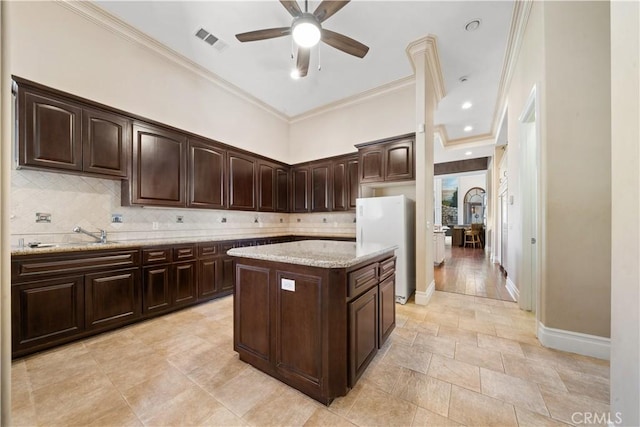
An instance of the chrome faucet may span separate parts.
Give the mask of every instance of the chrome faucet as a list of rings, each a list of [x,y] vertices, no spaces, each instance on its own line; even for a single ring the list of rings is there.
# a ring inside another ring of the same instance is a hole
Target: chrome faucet
[[[75,226],[73,229],[73,232],[78,233],[82,233],[88,235],[92,237],[98,241],[103,244],[107,243],[107,235],[105,230],[101,229],[99,230],[100,234],[99,236],[95,233],[89,232],[83,229],[79,226]]]

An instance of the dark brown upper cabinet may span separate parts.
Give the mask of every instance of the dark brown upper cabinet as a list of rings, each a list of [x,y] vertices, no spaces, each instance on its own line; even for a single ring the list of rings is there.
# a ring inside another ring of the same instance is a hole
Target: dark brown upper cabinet
[[[359,173],[360,183],[369,183],[395,181],[410,180],[414,180],[414,164],[415,166],[413,151],[415,138],[412,136],[404,136],[391,140],[387,140],[379,142],[358,145],[359,151],[360,175]]]
[[[276,165],[269,163],[260,161],[258,164],[258,183],[257,187],[258,191],[258,211],[275,211],[276,207],[276,195],[277,191],[276,186]]]
[[[355,200],[358,196],[359,187],[358,178],[358,155],[337,158],[333,163],[333,211],[345,211],[355,209]]]
[[[276,212],[289,212],[289,169],[284,167],[278,167],[276,170]]]
[[[187,178],[188,191],[187,206],[191,207],[217,209],[224,209],[227,205],[226,189],[227,185],[226,172],[226,151],[203,140],[190,138],[188,142],[188,180]]]
[[[123,116],[93,108],[55,93],[18,84],[17,98],[18,102],[18,165],[28,167],[99,176],[107,178],[125,178],[128,174],[128,155],[131,137],[129,120]]]
[[[315,164],[315,163],[310,166],[311,186],[311,204],[310,208],[311,212],[322,212],[331,211],[333,202],[332,203],[333,196],[332,163]]]
[[[128,203],[135,204],[182,207],[186,206],[186,149],[187,141],[185,135],[152,125],[136,122],[133,126],[132,174],[129,188],[123,182],[123,189],[129,189],[131,195],[127,198],[127,191],[122,192],[123,205]]]
[[[250,156],[229,151],[228,154],[229,195],[229,208],[240,210],[256,210],[256,183],[257,159]]]
[[[292,172],[292,212],[298,213],[309,212],[309,188],[310,184],[309,171],[309,167],[293,167]]]

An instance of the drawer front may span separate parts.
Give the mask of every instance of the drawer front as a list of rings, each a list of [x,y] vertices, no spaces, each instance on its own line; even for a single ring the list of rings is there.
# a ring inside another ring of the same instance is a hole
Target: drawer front
[[[156,248],[152,249],[143,249],[142,251],[143,265],[152,264],[166,263],[171,262],[171,248]]]
[[[202,258],[203,257],[207,257],[214,256],[218,255],[218,244],[214,243],[200,243],[198,246],[198,257]]]
[[[377,262],[368,265],[352,272],[348,273],[348,297],[352,298],[359,295],[378,283],[378,263]]]
[[[396,258],[395,256],[384,260],[379,263],[379,275],[381,281],[392,275],[395,271]]]
[[[185,261],[195,259],[196,249],[195,245],[187,245],[183,246],[178,246],[174,247],[173,252],[173,261]]]
[[[16,258],[12,259],[12,282],[19,282],[27,279],[31,279],[41,277],[47,277],[64,274],[100,271],[105,270],[132,267],[138,266],[140,262],[139,251],[137,250],[105,253],[76,253],[72,255],[58,255],[37,257],[25,259]]]

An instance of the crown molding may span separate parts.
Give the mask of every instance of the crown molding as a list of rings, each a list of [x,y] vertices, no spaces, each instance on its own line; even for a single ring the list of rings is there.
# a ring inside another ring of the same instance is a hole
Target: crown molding
[[[418,55],[423,53],[426,57],[426,64],[429,70],[429,73],[433,81],[433,85],[436,98],[436,105],[446,94],[437,45],[437,39],[434,35],[429,35],[412,42],[407,46],[406,51],[415,74],[416,68],[414,58]]]
[[[319,115],[326,113],[330,111],[362,103],[372,99],[404,88],[415,84],[415,76],[412,75],[374,88],[333,102],[289,118],[291,124]]]
[[[238,97],[284,121],[289,122],[289,117],[210,71],[204,67],[154,39],[89,1],[56,0],[57,4],[61,5],[97,25],[131,42],[138,44],[188,70],[202,77],[231,94]]]
[[[506,106],[508,91],[519,54],[531,9],[533,4],[533,0],[515,0],[514,5],[509,33],[499,85],[497,101],[494,110],[492,126],[492,134],[496,137]]]

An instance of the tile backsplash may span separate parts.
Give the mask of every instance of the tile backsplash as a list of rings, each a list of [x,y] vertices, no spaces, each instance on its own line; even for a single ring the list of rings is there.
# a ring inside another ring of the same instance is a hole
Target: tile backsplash
[[[355,235],[355,214],[351,212],[343,213],[320,213],[298,214],[251,212],[223,210],[158,208],[148,207],[121,207],[121,192],[120,181],[22,169],[13,169],[11,180],[11,244],[16,246],[21,238],[26,242],[37,241],[45,243],[88,241],[91,237],[71,232],[76,224],[89,231],[106,230],[109,239],[114,241],[171,238],[242,236],[253,236],[283,234],[294,234],[311,235],[317,234],[338,235]],[[51,222],[36,222],[36,213],[46,213],[51,215]],[[112,223],[113,214],[122,214],[122,223]],[[182,217],[182,222],[178,222],[178,217]]]

